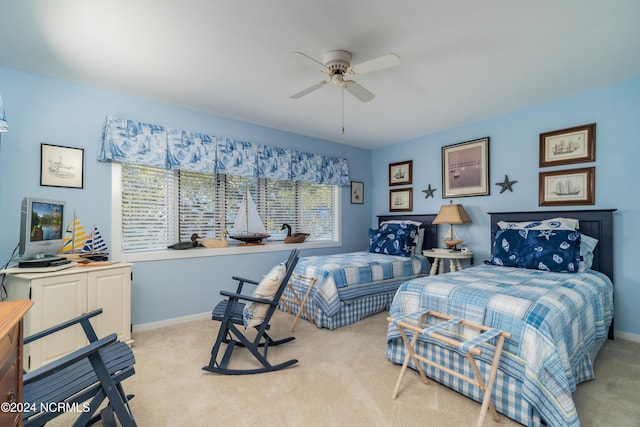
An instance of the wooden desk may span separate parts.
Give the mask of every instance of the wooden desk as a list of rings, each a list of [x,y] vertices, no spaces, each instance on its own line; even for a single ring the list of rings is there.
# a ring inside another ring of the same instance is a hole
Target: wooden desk
[[[23,372],[22,368],[23,346],[23,317],[34,303],[27,300],[16,300],[18,301],[0,302],[0,404],[4,410],[0,410],[0,426],[22,426],[22,413],[5,404],[19,403],[23,402],[22,383]]]
[[[449,259],[450,263],[450,272],[454,272],[463,269],[463,267],[460,260],[467,259],[472,260],[474,254],[470,251],[451,251],[423,250],[423,256],[434,259],[432,265],[429,276],[433,276],[437,274],[442,274],[446,272],[443,260]]]

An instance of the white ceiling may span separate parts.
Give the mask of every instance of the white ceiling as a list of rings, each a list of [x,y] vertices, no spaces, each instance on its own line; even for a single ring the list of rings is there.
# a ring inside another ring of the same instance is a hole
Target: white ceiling
[[[625,0],[269,0],[0,0],[0,65],[239,120],[360,147],[380,147],[596,88],[640,77],[640,0]],[[348,93],[344,94],[345,135],[341,135],[342,117],[340,88],[331,84],[296,101],[289,96],[327,77],[317,67],[290,52],[300,51],[321,61],[324,53],[338,48],[352,52],[354,65],[390,52],[402,58],[400,66],[353,78],[376,95],[373,101],[363,104]]]

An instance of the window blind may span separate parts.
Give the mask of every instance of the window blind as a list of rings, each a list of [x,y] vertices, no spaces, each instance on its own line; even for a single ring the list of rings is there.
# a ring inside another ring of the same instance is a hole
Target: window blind
[[[177,205],[177,186],[173,178],[174,172],[169,170],[140,166],[130,166],[122,168],[122,240],[123,252],[132,252],[145,250],[164,249],[176,241],[178,228],[171,215],[172,207]]]
[[[335,229],[336,219],[336,197],[338,189],[337,185],[308,183],[291,181],[182,171],[122,164],[122,238],[123,252],[149,251],[163,249],[178,241],[188,241],[194,232],[202,237],[220,238],[223,229],[231,230],[245,193],[249,191],[267,231],[275,239],[284,237],[283,223],[289,224],[294,232],[305,232],[310,234],[308,241],[336,240],[338,236]]]

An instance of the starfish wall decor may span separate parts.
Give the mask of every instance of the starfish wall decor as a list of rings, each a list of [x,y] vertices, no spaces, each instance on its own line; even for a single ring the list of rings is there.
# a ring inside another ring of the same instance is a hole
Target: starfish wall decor
[[[429,184],[427,189],[421,191],[425,193],[425,199],[431,197],[435,198],[434,193],[438,189],[432,189],[430,184]]]
[[[496,184],[494,185],[500,186],[502,187],[500,193],[502,193],[507,190],[513,192],[512,186],[519,181],[509,181],[508,177],[506,174],[503,182],[494,183]]]

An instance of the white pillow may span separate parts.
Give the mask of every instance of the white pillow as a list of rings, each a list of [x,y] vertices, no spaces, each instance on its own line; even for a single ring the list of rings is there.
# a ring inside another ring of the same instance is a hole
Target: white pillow
[[[554,218],[536,221],[516,222],[511,222],[499,221],[497,224],[500,229],[518,229],[541,230],[545,229],[568,230],[579,230],[579,222],[577,219],[557,217],[559,218]]]
[[[253,294],[255,298],[273,299],[275,296],[286,273],[286,267],[284,262],[275,266],[261,281],[257,286]],[[245,328],[258,326],[262,324],[269,308],[268,304],[250,302],[245,305],[243,312],[243,319]]]

